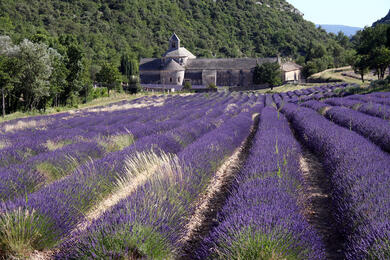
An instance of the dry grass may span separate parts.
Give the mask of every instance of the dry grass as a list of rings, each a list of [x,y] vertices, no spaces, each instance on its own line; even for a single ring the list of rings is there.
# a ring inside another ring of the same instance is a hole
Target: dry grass
[[[73,142],[70,140],[62,140],[57,142],[51,141],[53,140],[48,140],[45,144],[46,147],[51,151],[53,151],[61,148],[65,146],[66,145],[70,144]]]
[[[8,145],[6,141],[0,141],[0,149],[6,148]]]
[[[34,210],[18,208],[10,212],[2,212],[0,216],[0,249],[4,250],[4,252],[0,251],[0,260],[3,256],[6,259],[29,259],[29,257],[36,249],[41,250],[48,246],[52,245],[53,241],[50,237],[50,231],[51,225]]]
[[[86,228],[90,222],[98,218],[105,212],[130,195],[141,185],[158,173],[164,172],[164,178],[168,178],[174,174],[176,174],[180,168],[177,156],[161,152],[157,154],[151,150],[146,152],[136,153],[136,154],[126,159],[125,164],[126,174],[123,176],[118,176],[114,191],[91,210],[86,216],[86,222],[82,223],[78,226],[78,230],[82,230]]]
[[[131,100],[145,96],[151,95],[151,93],[142,93],[134,95],[123,93],[117,93],[113,92],[109,97],[105,97],[96,99],[84,104],[80,104],[77,108],[71,107],[61,107],[47,108],[45,112],[31,111],[33,112],[17,112],[9,114],[4,117],[0,117],[0,123],[16,119],[23,118],[40,115],[48,115],[61,113],[68,112],[73,113],[80,109],[91,108],[91,107],[102,106],[126,100],[130,101]]]
[[[165,99],[162,97],[156,100],[145,100],[143,103],[139,104],[129,104],[117,105],[113,105],[108,107],[98,108],[91,108],[85,110],[88,112],[111,112],[120,110],[124,110],[136,108],[142,108],[150,106],[154,106],[158,107],[159,106],[163,106],[165,102]]]
[[[328,111],[332,108],[331,106],[327,106],[323,108],[322,108],[318,111],[321,115],[325,116]]]
[[[315,84],[310,83],[306,84],[286,84],[278,87],[274,87],[272,91],[269,87],[268,89],[257,90],[256,93],[262,93],[260,94],[271,93],[280,93],[285,92],[298,90],[310,88],[317,86],[324,85],[322,84]]]
[[[22,121],[14,122],[16,123],[5,124],[0,128],[2,132],[13,132],[21,130],[36,128],[41,128],[41,129],[48,125],[51,121],[48,119],[42,119],[40,120],[31,120],[26,122]]]
[[[369,85],[369,81],[364,83],[360,80],[350,77],[341,75],[346,72],[351,72],[353,71],[351,67],[347,66],[348,67],[334,68],[330,69],[314,74],[308,78],[317,79],[322,79],[324,82],[330,79],[333,80],[339,80],[343,82],[349,83],[362,85],[364,86]]]
[[[96,141],[103,147],[104,147],[107,152],[112,152],[122,150],[127,147],[133,144],[134,142],[134,137],[128,129],[126,134],[123,134],[113,135],[106,137],[98,137]]]

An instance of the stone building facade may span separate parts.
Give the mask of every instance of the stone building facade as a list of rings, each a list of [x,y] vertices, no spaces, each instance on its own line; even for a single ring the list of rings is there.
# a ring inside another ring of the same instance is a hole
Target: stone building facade
[[[140,60],[140,74],[141,84],[181,85],[188,81],[193,85],[202,85],[207,86],[211,84],[218,86],[241,86],[245,87],[253,85],[253,72],[257,64],[261,64],[267,62],[280,62],[284,81],[292,81],[299,82],[301,79],[301,67],[293,62],[289,62],[282,64],[278,58],[224,58],[216,59],[198,58],[180,44],[180,40],[176,34],[173,34],[169,41],[169,50],[160,58],[145,58]]]

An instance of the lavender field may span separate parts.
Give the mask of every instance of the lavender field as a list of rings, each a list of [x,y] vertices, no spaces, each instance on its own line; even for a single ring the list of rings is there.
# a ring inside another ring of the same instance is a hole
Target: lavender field
[[[189,95],[150,96],[109,105],[47,116],[32,117],[0,123],[0,259],[281,259],[390,259],[390,92],[344,96],[345,83],[276,94],[234,93],[208,93]]]

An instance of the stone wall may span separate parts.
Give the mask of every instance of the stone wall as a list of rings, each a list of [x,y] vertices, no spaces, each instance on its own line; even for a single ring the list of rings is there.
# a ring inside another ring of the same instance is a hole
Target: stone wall
[[[217,72],[217,86],[248,86],[252,85],[253,79],[253,72],[249,70],[230,70],[224,71],[226,70],[221,70]]]
[[[143,71],[145,72],[140,71],[140,77],[141,83],[148,84],[160,84],[160,71]]]
[[[290,81],[299,82],[301,78],[301,74],[300,70],[296,70],[294,71],[285,72],[284,75],[284,81]]]
[[[182,85],[184,80],[184,76],[185,74],[184,70],[182,71],[161,71],[160,76],[161,80],[161,84],[180,85]]]
[[[185,78],[185,81],[190,81],[192,85],[202,85],[202,71],[198,70],[186,70],[184,78]]]
[[[251,86],[253,82],[253,72],[250,70],[186,70],[184,78],[184,81],[190,81],[192,85],[202,85],[207,86],[212,83],[218,86]]]
[[[211,84],[216,85],[217,83],[217,71],[215,70],[203,70],[202,73],[202,85],[209,86]]]

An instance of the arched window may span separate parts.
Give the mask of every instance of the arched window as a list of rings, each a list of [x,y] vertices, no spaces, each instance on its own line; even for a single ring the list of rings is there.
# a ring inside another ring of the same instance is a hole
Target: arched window
[[[172,48],[176,48],[176,43],[174,42],[172,42]]]
[[[178,77],[178,83],[180,83],[181,77]]]
[[[172,78],[170,78],[170,83],[172,83]]]

